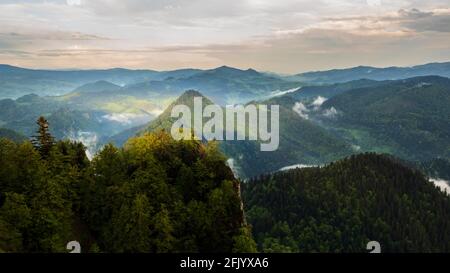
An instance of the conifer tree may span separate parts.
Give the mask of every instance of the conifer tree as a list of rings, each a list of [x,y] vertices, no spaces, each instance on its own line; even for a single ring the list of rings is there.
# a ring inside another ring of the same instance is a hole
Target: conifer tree
[[[36,136],[33,136],[32,142],[34,146],[39,152],[44,159],[48,158],[49,155],[52,147],[55,144],[54,137],[50,134],[49,129],[49,124],[47,120],[42,116],[40,117],[39,117],[36,123],[39,127],[38,131]]]

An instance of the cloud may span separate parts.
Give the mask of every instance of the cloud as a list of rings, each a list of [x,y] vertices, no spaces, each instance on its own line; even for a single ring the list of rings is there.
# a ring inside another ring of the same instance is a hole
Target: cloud
[[[395,33],[411,33],[425,31],[450,32],[450,9],[437,9],[428,11],[424,11],[414,8],[412,9],[401,9],[396,12],[390,12],[390,13],[377,16],[352,16],[330,17],[316,26],[320,28],[331,28],[343,30],[346,30],[353,33],[364,34],[365,30],[368,35],[373,34],[386,33],[384,34]]]
[[[81,41],[104,40],[109,40],[109,38],[78,32],[49,31],[49,32],[45,31],[35,32],[36,31],[16,32],[17,31],[5,32],[3,30],[0,34],[0,39],[5,40],[13,41],[14,40],[19,41],[44,40],[75,41]]]
[[[416,31],[422,32],[426,31],[445,32],[447,33],[450,32],[450,9],[446,10],[439,10],[436,12],[422,12],[418,10],[414,10],[405,12],[404,13],[406,17],[412,19],[402,23],[407,27]]]
[[[312,103],[312,105],[316,107],[320,107],[327,99],[327,98],[320,96],[318,96]]]
[[[0,2],[0,53],[3,61],[23,66],[65,68],[69,67],[92,68],[115,66],[138,68],[150,68],[163,70],[184,67],[208,68],[224,64],[244,68],[252,67],[259,70],[289,73],[352,66],[363,64],[376,66],[409,65],[435,61],[443,61],[450,56],[450,11],[448,2],[441,0],[420,1],[416,0],[397,0],[391,1],[309,0],[247,0],[237,1],[215,0],[127,0],[5,0]]]
[[[148,121],[148,115],[141,115],[130,113],[114,113],[110,114],[107,114],[101,117],[103,118],[110,121],[114,121],[123,124],[128,125],[133,123],[138,122],[144,123],[146,121]],[[145,121],[143,122],[142,121],[143,119]]]
[[[232,171],[235,176],[238,177],[240,176],[241,170],[240,166],[238,166],[233,158],[228,158],[226,162],[228,166]],[[242,154],[240,157],[240,160],[242,160]]]
[[[308,168],[319,167],[318,165],[314,165],[300,164],[294,164],[296,165],[292,165],[284,167],[279,169],[279,171],[286,171],[294,169],[299,169]]]
[[[66,132],[66,137],[73,141],[81,142],[87,148],[86,151],[86,155],[90,161],[91,160],[92,160],[94,154],[97,149],[97,146],[99,138],[95,132],[76,131],[70,130],[72,131]]]
[[[382,4],[381,0],[368,0],[366,1],[369,6],[380,6]]]
[[[301,90],[302,87],[299,86],[299,87],[292,88],[287,90],[278,90],[272,91],[270,96],[268,97],[276,97],[291,93]]]
[[[333,107],[332,107],[328,109],[327,109],[323,112],[323,116],[329,118],[333,118],[337,116],[338,115],[338,111]]]
[[[292,109],[295,112],[301,117],[304,119],[309,119],[309,114],[308,116],[309,110],[302,102],[296,102]]]
[[[80,6],[82,3],[82,1],[80,0],[66,0],[67,5],[72,6]]]
[[[431,178],[430,181],[431,182],[435,184],[440,190],[450,195],[450,182],[445,180],[439,179],[435,179]]]

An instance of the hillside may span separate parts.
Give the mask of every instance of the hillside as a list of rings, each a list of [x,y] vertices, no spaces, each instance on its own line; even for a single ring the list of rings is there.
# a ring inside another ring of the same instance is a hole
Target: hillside
[[[380,243],[382,252],[450,252],[450,197],[439,190],[421,174],[406,167],[389,157],[373,154],[362,154],[319,168],[297,169],[263,176],[245,183],[242,188],[243,196],[247,218],[253,228],[253,233],[260,251],[269,252],[366,252],[366,243],[374,240]]]
[[[278,170],[284,167],[297,164],[318,165],[333,161],[358,152],[374,152],[390,154],[413,162],[423,162],[439,158],[449,158],[450,128],[448,124],[450,113],[447,106],[450,105],[450,80],[446,78],[432,76],[393,81],[384,81],[380,82],[363,80],[353,82],[313,87],[304,87],[299,90],[265,100],[253,102],[257,104],[280,105],[280,148],[269,156],[259,151],[259,143],[251,141],[228,141],[221,143],[221,148],[229,158],[231,164],[239,175],[244,178]],[[147,125],[147,132],[163,129],[169,131],[172,124],[176,119],[169,117],[173,105],[182,103],[192,107],[193,94],[185,93],[180,99],[167,108],[160,116]],[[118,138],[124,143],[125,137],[132,135],[133,131],[128,131]],[[197,92],[198,97],[203,95]],[[135,132],[141,130],[140,126]],[[213,102],[209,100],[206,104]]]
[[[105,91],[109,92],[110,91],[115,91],[121,88],[120,87],[120,86],[114,84],[107,81],[102,80],[97,82],[89,83],[85,84],[77,88],[72,92],[76,93],[93,92],[100,92],[100,93]]]
[[[39,139],[35,148],[28,141],[20,145],[0,138],[0,182],[0,252],[66,252],[66,243],[73,240],[81,242],[83,252],[135,253],[200,252],[212,253],[255,252],[255,245],[244,219],[239,191],[240,185],[213,144],[205,145],[199,142],[175,142],[164,132],[130,139],[123,150],[108,144],[91,162],[86,159],[83,144],[67,141],[50,144]]]
[[[172,108],[176,105],[185,105],[192,109],[193,109],[193,101],[194,97],[203,97],[203,107],[207,105],[212,104],[212,101],[207,98],[197,91],[193,90],[188,90],[175,100],[171,102],[167,108],[159,115],[151,121],[143,125],[137,126],[121,132],[106,139],[105,143],[111,142],[119,146],[123,146],[129,138],[136,136],[143,135],[149,132],[158,132],[162,130],[170,132],[172,124],[178,119],[176,118],[172,118],[171,115]]]
[[[311,86],[304,86],[295,91],[284,94],[283,95],[291,97],[298,100],[311,99],[320,96],[325,98],[329,98],[354,89],[379,86],[383,84],[383,82],[376,81],[370,80],[357,80],[343,83],[330,84]]]
[[[231,158],[234,166],[238,168],[237,173],[243,178],[247,178],[270,172],[276,171],[286,166],[298,164],[315,165],[327,163],[344,157],[353,153],[354,151],[351,146],[342,140],[315,123],[299,115],[295,110],[296,101],[288,97],[280,97],[256,103],[271,105],[280,105],[280,113],[279,126],[280,140],[278,149],[272,152],[261,152],[259,143],[252,141],[226,141],[221,146],[225,154]]]
[[[337,131],[355,145],[366,151],[387,152],[409,160],[430,160],[437,157],[450,158],[450,128],[449,124],[450,116],[450,80],[446,78],[430,76],[387,82],[380,86],[355,89],[333,97],[323,103],[320,110],[315,115],[321,122]],[[333,109],[335,115],[331,119],[323,116],[327,109]]]
[[[17,143],[20,143],[27,140],[28,138],[12,130],[4,128],[0,128],[0,138],[5,138],[13,141]]]
[[[320,164],[341,158],[352,153],[351,147],[329,133],[325,130],[311,122],[302,118],[292,109],[296,101],[292,99],[284,97],[285,98],[274,98],[260,103],[269,105],[274,104],[280,105],[280,144],[278,150],[269,153],[260,151],[260,143],[253,141],[226,141],[220,142],[220,146],[225,155],[231,159],[232,165],[239,168],[235,170],[239,176],[243,178],[257,175],[268,172],[275,171],[285,166],[301,163],[308,164]],[[194,97],[204,97],[203,106],[214,103],[206,98],[200,93],[196,91],[187,91],[169,106],[159,117],[152,121],[147,125],[145,130],[135,131],[138,135],[147,132],[155,132],[163,129],[168,133],[176,118],[171,118],[170,114],[174,105],[183,104],[192,109]]]

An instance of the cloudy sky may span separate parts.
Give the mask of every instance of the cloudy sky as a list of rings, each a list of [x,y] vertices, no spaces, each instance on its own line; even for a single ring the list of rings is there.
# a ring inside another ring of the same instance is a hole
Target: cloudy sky
[[[29,0],[0,0],[0,63],[36,68],[98,68],[119,67],[164,70],[187,67],[208,68],[224,65],[285,73],[290,73],[365,65],[380,66],[407,66],[437,61],[450,61],[450,0],[444,0],[264,0]]]

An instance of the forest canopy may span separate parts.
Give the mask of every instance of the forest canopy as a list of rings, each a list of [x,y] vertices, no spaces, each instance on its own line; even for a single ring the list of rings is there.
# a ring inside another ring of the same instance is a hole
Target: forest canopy
[[[450,252],[450,197],[436,188],[422,173],[405,166],[389,156],[368,153],[350,157],[323,167],[296,169],[263,176],[253,179],[243,185],[243,197],[247,218],[253,229],[253,234],[260,251],[267,252],[365,252],[368,241],[378,241],[381,245],[381,252]]]
[[[256,246],[244,218],[239,191],[240,186],[218,150],[215,142],[204,144],[198,141],[175,141],[165,131],[130,139],[123,149],[107,144],[90,162],[85,156],[85,147],[80,143],[69,141],[55,141],[48,133],[48,121],[39,118],[39,130],[32,142],[26,141],[18,144],[6,139],[0,139],[0,245],[0,252],[67,252],[66,245],[69,241],[78,240],[85,252],[255,252]]]

